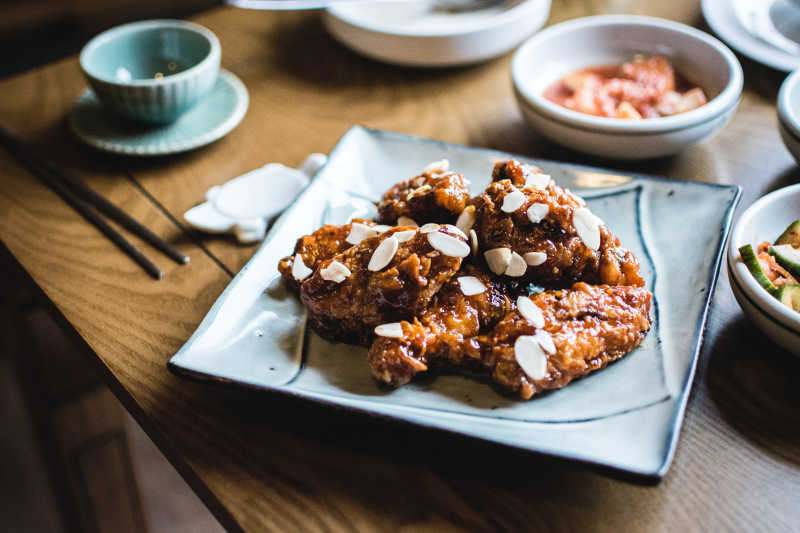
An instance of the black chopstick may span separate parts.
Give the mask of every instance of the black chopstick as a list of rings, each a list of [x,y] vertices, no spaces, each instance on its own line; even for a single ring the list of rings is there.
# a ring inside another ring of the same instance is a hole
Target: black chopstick
[[[41,182],[50,188],[87,220],[96,227],[110,240],[138,264],[156,280],[163,278],[163,272],[126,239],[121,235],[96,213],[87,202],[78,196],[61,182],[48,176],[43,170],[31,163],[27,166]]]
[[[40,160],[30,156],[29,152],[23,148],[20,142],[0,124],[0,137],[11,154],[17,157],[33,174],[41,182],[57,194],[74,209],[99,230],[120,249],[130,257],[155,279],[163,278],[163,272],[128,241],[123,237],[95,212],[89,203],[81,198],[66,185],[53,176],[44,168],[40,164]],[[17,148],[16,152],[13,148]]]
[[[190,262],[190,258],[156,235],[125,212],[89,187],[80,179],[66,172],[58,170],[53,164],[42,158],[38,157],[25,146],[23,142],[0,124],[0,137],[6,145],[16,150],[17,155],[40,167],[44,171],[50,174],[53,179],[63,182],[66,186],[70,187],[87,202],[112,219],[178,263],[183,264]]]

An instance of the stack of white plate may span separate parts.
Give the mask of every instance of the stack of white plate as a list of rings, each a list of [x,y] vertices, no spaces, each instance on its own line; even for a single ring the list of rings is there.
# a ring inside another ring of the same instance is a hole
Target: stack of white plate
[[[377,60],[407,66],[439,67],[463,65],[483,61],[500,55],[512,49],[543,26],[549,16],[551,0],[518,0],[488,4],[473,10],[449,11],[437,8],[434,0],[426,1],[389,0],[378,2],[358,2],[338,4],[328,9],[325,16],[326,27],[335,38],[356,52]]]

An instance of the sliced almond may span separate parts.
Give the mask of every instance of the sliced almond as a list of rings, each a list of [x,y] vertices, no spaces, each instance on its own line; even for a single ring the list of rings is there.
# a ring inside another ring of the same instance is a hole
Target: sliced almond
[[[460,257],[462,258],[468,256],[470,252],[470,248],[464,241],[460,239],[441,232],[433,232],[427,234],[428,241],[433,248],[439,251],[443,254],[452,257]]]
[[[542,329],[538,329],[534,337],[537,341],[544,351],[550,354],[556,354],[556,347],[553,340],[551,335],[546,331]]]
[[[475,213],[475,206],[471,205],[465,208],[461,213],[458,218],[456,222],[456,226],[462,231],[466,233],[471,230],[476,220]]]
[[[442,227],[438,224],[434,223],[427,223],[420,228],[420,232],[423,233],[428,233],[432,232],[437,231]]]
[[[378,325],[374,330],[375,334],[382,337],[395,338],[403,338],[403,330],[401,322],[395,322],[393,323],[389,323]]]
[[[313,272],[310,268],[305,265],[303,259],[302,255],[298,253],[294,258],[292,268],[292,275],[297,281],[301,281],[305,279],[310,276]]]
[[[456,226],[449,224],[445,224],[444,227],[445,231],[459,236],[466,240],[468,239],[467,235],[460,229]]]
[[[400,226],[407,226],[418,227],[418,224],[412,219],[406,216],[400,216],[397,220],[397,225]]]
[[[529,219],[532,223],[536,224],[542,221],[548,215],[549,211],[549,205],[542,203],[534,203],[529,207],[527,211],[527,215]]]
[[[522,370],[533,380],[542,380],[547,374],[547,357],[540,345],[534,337],[524,335],[517,338],[514,345],[515,357]]]
[[[399,244],[398,239],[393,235],[382,241],[374,251],[367,267],[369,271],[375,272],[379,271],[388,265],[394,257],[397,251]]]
[[[424,168],[423,173],[430,173],[436,171],[445,172],[449,170],[450,166],[449,160],[443,159],[439,161],[432,162]]]
[[[516,305],[519,312],[531,325],[537,328],[542,328],[545,324],[544,316],[540,308],[527,296],[520,296],[517,300]]]
[[[484,252],[484,257],[491,271],[498,275],[504,274],[511,261],[512,253],[509,248],[495,248]]]
[[[393,236],[397,239],[399,243],[403,243],[408,241],[416,235],[417,231],[415,230],[406,230],[404,231],[400,231],[393,234]]]
[[[432,190],[432,188],[429,184],[425,184],[411,191],[407,194],[406,201],[410,200],[416,197],[422,196],[426,194]]]
[[[372,229],[376,231],[378,234],[383,233],[387,231],[393,227],[386,225],[374,225],[376,226],[372,226]]]
[[[512,277],[520,277],[524,275],[527,270],[527,265],[524,259],[521,255],[516,252],[511,252],[511,259],[509,264],[505,271],[505,275]]]
[[[468,296],[480,294],[486,291],[487,287],[476,277],[472,276],[464,276],[457,278],[461,291],[464,295]]]
[[[323,279],[327,281],[332,281],[337,283],[341,283],[351,275],[351,271],[343,264],[334,260],[326,267],[320,270],[320,274]]]
[[[525,202],[527,198],[524,193],[512,186],[512,190],[503,198],[503,202],[501,208],[502,212],[510,213],[519,209]]]
[[[473,256],[477,257],[479,250],[479,244],[477,234],[474,229],[471,229],[469,233],[470,237],[470,243]]]
[[[575,210],[573,214],[573,223],[576,228],[576,232],[586,246],[593,250],[599,250],[601,237],[599,228],[600,226],[599,219],[587,208],[583,207]]]
[[[547,174],[540,173],[530,174],[530,175],[526,177],[525,187],[531,187],[535,188],[542,189],[546,188],[552,180],[551,176]]]
[[[355,222],[356,223],[352,223],[350,231],[346,239],[347,243],[354,245],[360,244],[363,240],[377,236],[379,232],[375,230],[373,226],[369,226],[364,224]]]
[[[547,258],[547,254],[544,252],[528,252],[523,255],[523,257],[526,263],[531,266],[538,266],[546,262]]]

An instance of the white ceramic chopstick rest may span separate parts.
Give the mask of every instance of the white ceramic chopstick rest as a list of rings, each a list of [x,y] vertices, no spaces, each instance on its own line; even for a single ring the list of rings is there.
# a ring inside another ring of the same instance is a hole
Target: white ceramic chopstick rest
[[[219,186],[212,187],[206,194],[207,201],[187,211],[184,215],[186,222],[196,229],[208,233],[220,234],[229,233],[234,235],[239,242],[245,244],[259,241],[264,238],[267,225],[266,220],[278,214],[291,204],[297,195],[308,183],[310,179],[325,162],[328,157],[323,154],[315,153],[308,156],[301,166],[296,170],[277,163],[271,163],[235,178]]]

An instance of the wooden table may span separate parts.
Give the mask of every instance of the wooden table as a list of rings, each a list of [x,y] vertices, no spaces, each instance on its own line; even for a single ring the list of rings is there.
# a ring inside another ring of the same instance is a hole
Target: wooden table
[[[390,67],[357,56],[332,41],[314,13],[263,13],[220,8],[196,19],[216,32],[223,46],[223,65],[240,76],[250,90],[250,110],[241,125],[222,141],[188,154],[149,161],[111,157],[81,146],[68,132],[64,118],[84,84],[75,57],[0,83],[0,122],[38,147],[193,258],[189,266],[176,266],[140,241],[134,241],[166,271],[165,279],[156,283],[4,152],[0,150],[0,239],[104,373],[114,392],[227,528],[247,531],[498,530],[589,531],[797,530],[800,526],[800,361],[766,341],[738,310],[723,272],[712,305],[701,358],[675,460],[665,480],[655,487],[634,486],[552,460],[421,429],[347,414],[270,394],[222,388],[181,379],[166,371],[166,361],[188,338],[224,287],[257,248],[188,232],[180,215],[203,198],[205,189],[272,160],[297,165],[310,151],[328,151],[353,123],[524,154],[697,180],[743,185],[743,208],[765,192],[797,181],[800,173],[778,137],[774,101],[783,76],[745,60],[745,91],[736,118],[718,137],[674,157],[643,163],[604,162],[567,152],[543,140],[524,123],[511,95],[508,55],[478,66],[448,70],[418,70]],[[653,8],[648,1],[555,0],[549,24],[582,15],[616,10],[660,15],[703,26],[697,1],[675,1]]]

